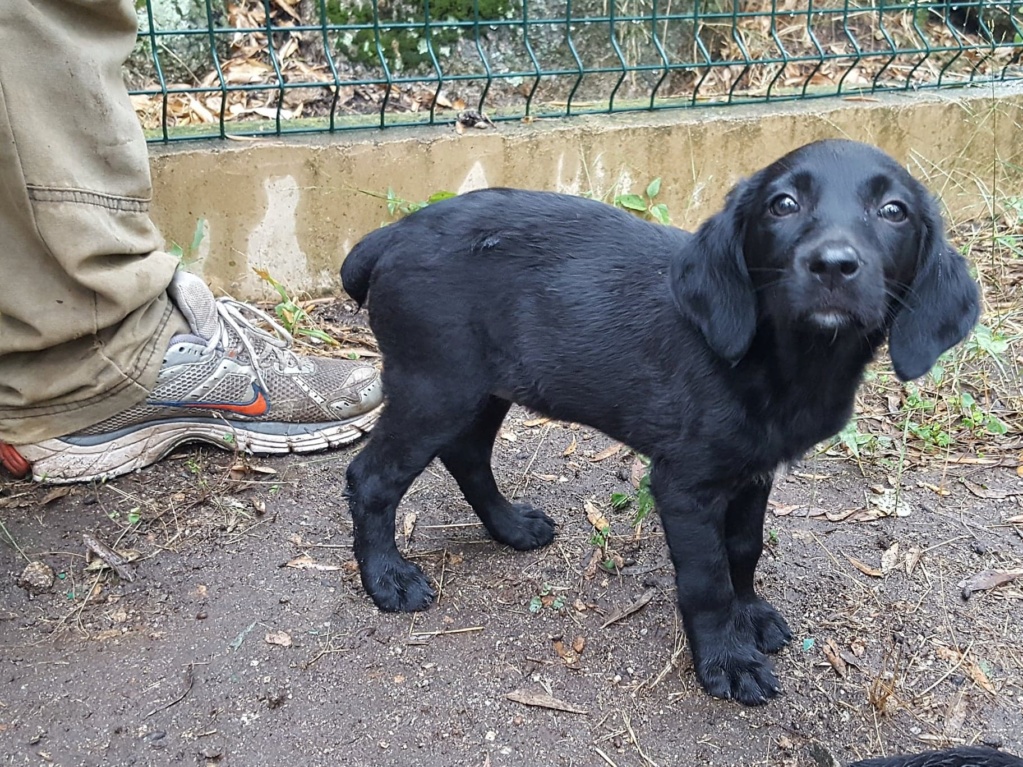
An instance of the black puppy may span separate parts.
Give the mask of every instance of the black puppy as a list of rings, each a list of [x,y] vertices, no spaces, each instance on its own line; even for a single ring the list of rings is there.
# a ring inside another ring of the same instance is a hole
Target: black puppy
[[[894,756],[858,761],[847,767],[1023,767],[1023,759],[988,747],[964,746],[941,751],[931,751],[913,755]]]
[[[799,148],[733,188],[724,207],[693,234],[646,222],[599,202],[556,194],[503,189],[477,191],[430,206],[366,237],[350,252],[340,271],[345,289],[360,304],[370,295],[370,323],[383,353],[386,407],[365,448],[346,471],[355,547],[364,587],[381,610],[424,610],[435,596],[422,570],[401,557],[394,542],[396,507],[410,483],[438,456],[492,537],[519,550],[550,544],[555,523],[540,510],[502,497],[490,468],[493,440],[512,402],[557,419],[589,425],[651,457],[651,485],[676,571],[679,604],[699,680],[710,695],[761,704],[779,691],[767,653],[777,651],[792,637],[784,618],[754,591],[754,572],[762,551],[763,518],[775,468],[840,430],[849,417],[863,369],[887,338],[896,374],[905,381],[925,374],[941,353],[964,338],[978,318],[978,294],[964,261],[946,241],[940,216],[928,192],[891,158],[875,148],[848,141],[826,141]]]

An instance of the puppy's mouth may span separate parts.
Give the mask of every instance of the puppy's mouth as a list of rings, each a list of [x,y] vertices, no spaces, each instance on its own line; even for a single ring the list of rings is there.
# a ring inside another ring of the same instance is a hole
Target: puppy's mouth
[[[848,312],[836,309],[819,309],[809,313],[808,320],[814,325],[821,329],[831,331],[840,330],[854,324],[858,324],[858,319]]]

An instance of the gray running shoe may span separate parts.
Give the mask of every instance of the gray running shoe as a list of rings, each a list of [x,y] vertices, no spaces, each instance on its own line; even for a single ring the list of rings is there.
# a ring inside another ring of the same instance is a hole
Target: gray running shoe
[[[31,474],[36,481],[52,483],[85,482],[113,477],[153,464],[182,443],[199,441],[229,450],[261,454],[316,451],[353,442],[369,431],[379,416],[383,396],[379,374],[370,364],[346,360],[303,356],[293,352],[291,336],[266,313],[230,298],[215,299],[206,284],[196,276],[179,270],[167,291],[190,325],[191,333],[172,338],[154,389],[144,402],[89,428],[62,437],[28,445],[12,446],[0,442],[0,463],[17,477]]]

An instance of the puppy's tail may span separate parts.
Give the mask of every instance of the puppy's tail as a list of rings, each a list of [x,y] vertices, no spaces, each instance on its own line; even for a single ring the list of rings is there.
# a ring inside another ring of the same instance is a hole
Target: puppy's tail
[[[344,289],[361,307],[365,302],[369,291],[371,277],[376,264],[380,257],[387,249],[388,242],[390,238],[389,227],[385,227],[372,232],[357,243],[344,259],[341,269],[341,278]]]

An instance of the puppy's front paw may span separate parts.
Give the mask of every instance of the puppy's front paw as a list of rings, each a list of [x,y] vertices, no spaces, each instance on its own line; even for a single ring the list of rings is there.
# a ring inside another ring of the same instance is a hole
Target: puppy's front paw
[[[760,597],[740,605],[736,623],[744,628],[748,627],[758,650],[767,653],[775,653],[784,647],[792,638],[792,633],[784,617],[767,601]]]
[[[379,609],[389,612],[412,612],[424,610],[430,606],[434,599],[435,593],[423,571],[416,565],[399,557],[395,559],[368,561],[360,570],[361,579],[365,589]]]
[[[553,541],[555,533],[555,521],[542,511],[526,503],[513,503],[508,513],[494,520],[493,526],[489,531],[496,541],[521,551],[532,550],[548,545]]]
[[[780,688],[769,659],[753,646],[727,641],[699,655],[695,660],[696,674],[704,689],[712,696],[725,699],[734,699],[747,706],[762,705],[779,693]]]

